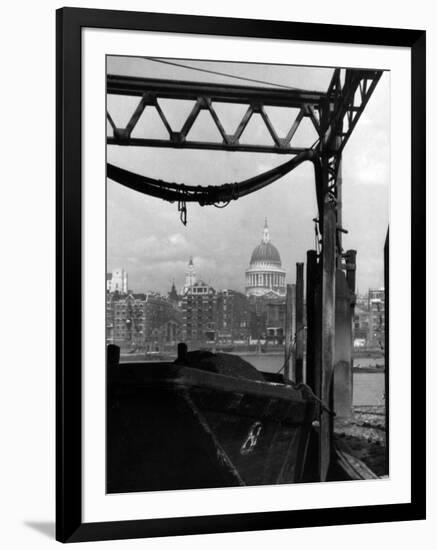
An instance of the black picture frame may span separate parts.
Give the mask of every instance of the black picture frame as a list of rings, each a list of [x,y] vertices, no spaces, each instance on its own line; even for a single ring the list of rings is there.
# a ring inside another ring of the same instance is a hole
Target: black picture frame
[[[62,8],[56,13],[57,115],[57,266],[56,359],[57,363],[56,400],[56,539],[62,542],[69,542],[212,533],[413,520],[424,519],[426,507],[425,474],[425,202],[425,62],[426,31],[272,21],[72,8]],[[411,264],[412,283],[411,294],[412,330],[411,363],[412,367],[411,400],[411,503],[394,504],[192,517],[82,523],[82,395],[81,391],[82,311],[81,271],[82,267],[81,164],[81,31],[84,27],[214,35],[402,47],[411,50],[411,129],[412,235]]]

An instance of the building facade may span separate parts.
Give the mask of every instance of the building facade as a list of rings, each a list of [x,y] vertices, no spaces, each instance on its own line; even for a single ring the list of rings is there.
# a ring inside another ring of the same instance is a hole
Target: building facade
[[[200,280],[195,282],[190,286],[186,285],[184,294],[182,298],[182,337],[184,341],[199,343],[216,341],[217,319],[217,294],[214,288]]]
[[[127,272],[123,269],[119,268],[114,270],[113,270],[111,274],[107,274],[106,277],[107,291],[112,293],[117,292],[126,294],[128,291],[128,277]]]
[[[385,343],[385,291],[382,287],[378,289],[369,289],[367,295],[360,296],[354,311],[354,348],[364,348],[376,350],[383,350]]]
[[[271,292],[258,297],[254,296],[249,298],[250,304],[250,319],[249,328],[251,341],[264,341],[271,344],[280,345],[284,344],[285,324],[286,306],[284,297],[279,296],[275,293]]]
[[[159,351],[165,346],[175,345],[180,340],[182,317],[179,308],[169,300],[156,293],[140,294],[129,293],[125,295],[117,292],[112,293],[108,292],[106,300],[106,333],[107,343],[113,343],[123,348],[127,347],[147,351]]]
[[[220,343],[246,342],[250,334],[249,326],[250,322],[250,305],[247,297],[243,293],[233,290],[225,289],[217,293],[217,341]]]
[[[368,344],[371,347],[383,349],[385,344],[385,291],[383,287],[378,289],[369,289],[368,300],[369,321]]]
[[[354,348],[361,348],[366,347],[368,343],[369,333],[369,314],[367,302],[366,304],[356,305],[354,309],[353,328]]]

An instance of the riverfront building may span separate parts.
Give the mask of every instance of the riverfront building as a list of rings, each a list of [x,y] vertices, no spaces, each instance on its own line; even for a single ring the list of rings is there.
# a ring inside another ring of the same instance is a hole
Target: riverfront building
[[[370,347],[383,348],[385,339],[385,292],[383,287],[378,289],[369,289],[368,298],[369,324],[369,336],[368,334],[369,341],[368,343]]]
[[[106,299],[106,333],[107,343],[113,343],[125,348],[133,348],[148,351],[159,351],[166,345],[175,345],[180,338],[181,320],[181,313],[174,303],[157,293],[137,294],[129,293],[124,295],[118,292],[108,293]]]
[[[217,341],[221,343],[229,343],[237,341],[242,342],[246,342],[249,336],[250,312],[250,305],[247,297],[243,293],[233,290],[224,289],[217,294]]]
[[[385,336],[385,292],[383,287],[378,289],[370,289],[366,295],[358,297],[354,313],[354,347],[357,348],[377,349],[381,350],[384,348]]]
[[[210,285],[197,278],[193,260],[191,257],[185,273],[185,282],[181,301],[182,319],[182,339],[195,346],[204,343],[220,343],[225,344],[240,341],[246,342],[249,336],[250,303],[248,299],[244,293],[229,289],[217,291]]]
[[[182,299],[182,337],[184,341],[196,342],[215,341],[216,337],[217,319],[217,294],[214,288],[202,281],[197,281],[192,285],[187,287]]]

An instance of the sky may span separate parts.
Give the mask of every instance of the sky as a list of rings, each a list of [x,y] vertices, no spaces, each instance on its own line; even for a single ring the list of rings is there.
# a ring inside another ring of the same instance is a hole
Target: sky
[[[224,209],[188,203],[188,222],[185,227],[180,221],[176,205],[131,190],[107,179],[107,271],[122,267],[128,272],[129,288],[135,292],[156,291],[166,294],[174,281],[178,290],[183,286],[188,259],[192,256],[198,278],[218,289],[225,288],[244,291],[245,273],[253,248],[261,241],[264,223],[267,217],[272,243],[279,249],[288,284],[295,282],[295,262],[304,262],[307,250],[314,248],[314,219],[317,215],[313,167],[310,163],[303,163],[295,170],[262,190],[232,202]],[[360,292],[383,285],[383,249],[389,220],[390,151],[389,146],[390,76],[387,71],[382,76],[343,153],[343,226],[348,232],[343,238],[343,249],[357,249],[357,285]],[[198,185],[214,185],[243,180],[283,163],[288,158],[283,155],[234,152],[182,150],[162,148],[108,146],[108,162],[140,174],[175,182]],[[182,60],[171,60],[192,67],[309,90],[327,90],[333,69],[323,68]],[[140,58],[108,57],[107,73],[196,81],[254,85],[258,84]],[[107,108],[116,124],[121,126],[128,121],[140,98],[108,96]],[[147,107],[132,137],[166,137],[166,132],[153,107]],[[191,102],[175,105],[173,100],[160,100],[172,129],[179,130],[192,106]],[[216,109],[227,131],[232,133],[247,107],[215,104]],[[290,109],[265,108],[280,136],[287,134],[295,115]],[[271,143],[271,139],[257,114],[249,124],[240,142]],[[190,139],[213,140],[218,132],[204,111],[189,134]],[[301,127],[291,143],[297,146],[311,145],[317,137],[307,118],[307,124]]]

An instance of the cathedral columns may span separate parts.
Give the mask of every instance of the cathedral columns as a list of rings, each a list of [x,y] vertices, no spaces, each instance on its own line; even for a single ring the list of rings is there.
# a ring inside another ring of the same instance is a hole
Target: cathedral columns
[[[265,293],[268,289],[275,291],[282,290],[285,288],[285,274],[280,272],[268,271],[263,271],[261,266],[259,271],[246,273],[246,287],[254,289],[254,288],[258,288],[263,289]]]

